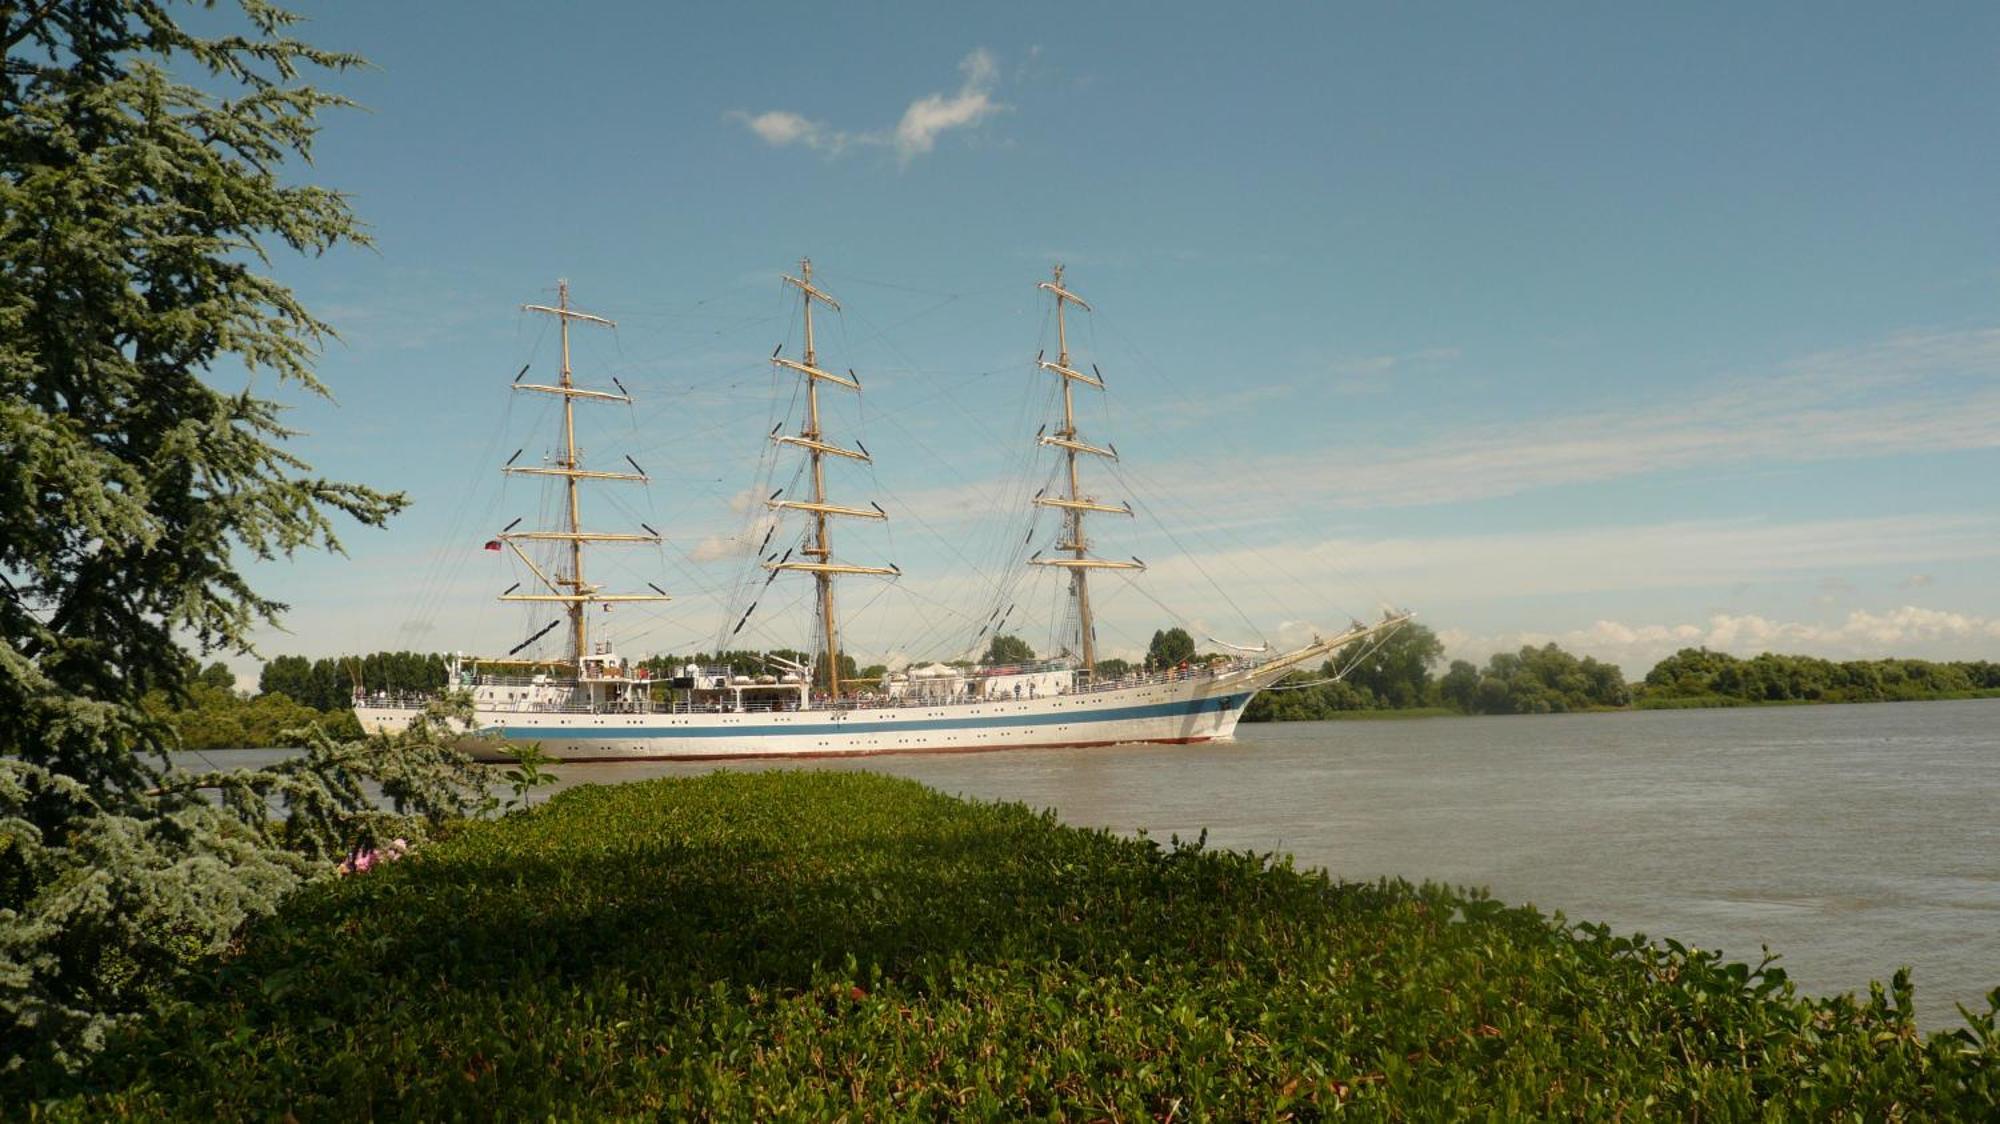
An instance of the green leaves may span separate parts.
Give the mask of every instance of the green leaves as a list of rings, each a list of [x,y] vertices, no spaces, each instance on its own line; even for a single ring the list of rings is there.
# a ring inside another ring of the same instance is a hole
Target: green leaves
[[[1186,630],[1177,626],[1164,630],[1156,630],[1149,645],[1145,666],[1151,670],[1161,670],[1175,667],[1195,657],[1196,649],[1194,641]]]
[[[192,777],[172,771],[163,754],[177,743],[165,713],[187,700],[198,664],[183,650],[248,652],[251,631],[283,608],[253,591],[237,560],[337,548],[336,518],[377,525],[403,506],[402,496],[318,478],[286,450],[280,405],[251,393],[259,377],[324,395],[311,367],[330,329],[262,270],[275,249],[315,254],[366,237],[337,191],[295,182],[293,162],[309,160],[318,111],[347,101],[297,81],[305,68],[342,70],[360,61],[283,37],[295,18],[258,0],[240,4],[251,33],[204,39],[183,29],[159,0],[107,0],[97,3],[0,4],[0,639],[0,1013],[7,1052],[0,1067],[75,1066],[198,959],[224,948],[246,918],[266,914],[327,855],[365,841],[391,821],[361,782],[372,776],[411,817],[436,822],[476,799],[459,790],[472,768],[434,738],[338,743],[311,732],[298,762],[251,774]]]
[[[514,763],[514,767],[505,771],[503,775],[512,788],[513,796],[507,806],[508,811],[527,810],[533,789],[555,783],[559,778],[545,768],[554,761],[543,750],[539,742],[508,746],[501,751]]]
[[[1904,701],[1985,696],[2000,693],[2000,666],[1988,661],[1935,662],[1911,659],[1858,660],[1838,662],[1807,656],[1764,653],[1747,660],[1701,648],[1688,648],[1661,661],[1647,674],[1638,703],[1644,709],[1777,703]]]
[[[89,1079],[98,1091],[55,1104],[56,1116],[543,1117],[900,1118],[939,1116],[1236,1119],[1357,1111],[1368,1117],[1983,1118],[1994,1113],[2000,1057],[1990,1014],[1951,1034],[1919,1035],[1902,978],[1867,1000],[1799,998],[1778,969],[1670,942],[1659,945],[1433,885],[1336,883],[1253,856],[1072,829],[1019,806],[960,803],[905,781],[854,773],[770,772],[566,790],[533,815],[465,826],[400,863],[298,895],[225,963],[218,988],[166,1006]]]
[[[996,634],[979,662],[989,665],[1002,665],[1026,663],[1035,659],[1035,654],[1031,646],[1023,639],[1016,635],[1009,634],[1005,635]]]

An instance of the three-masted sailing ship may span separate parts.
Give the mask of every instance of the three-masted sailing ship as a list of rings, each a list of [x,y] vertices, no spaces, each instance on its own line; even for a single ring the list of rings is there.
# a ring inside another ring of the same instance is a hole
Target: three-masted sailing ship
[[[872,462],[865,448],[840,445],[822,427],[821,387],[859,394],[860,379],[819,366],[812,315],[817,304],[839,311],[838,300],[814,283],[809,259],[783,280],[801,295],[804,351],[797,361],[774,352],[769,362],[801,378],[806,412],[797,433],[772,432],[772,441],[803,451],[811,492],[805,499],[774,492],[764,502],[775,514],[798,513],[810,519],[810,532],[795,549],[760,561],[770,582],[787,573],[809,574],[816,586],[815,654],[809,663],[774,662],[781,674],[752,677],[690,663],[658,678],[588,636],[588,605],[669,599],[664,590],[616,594],[584,579],[587,546],[660,542],[657,531],[591,531],[582,524],[579,486],[597,482],[647,482],[644,471],[585,469],[576,441],[574,409],[582,403],[630,403],[630,394],[576,386],[568,359],[571,324],[611,326],[612,321],[570,308],[566,282],[555,306],[525,305],[526,310],[558,319],[562,366],[556,385],[514,382],[514,390],[561,396],[563,432],[551,464],[503,468],[507,473],[561,478],[567,518],[561,527],[521,531],[511,524],[486,546],[514,551],[538,585],[528,593],[510,587],[501,601],[560,604],[568,621],[568,655],[560,661],[516,659],[517,654],[566,622],[559,617],[502,659],[452,658],[450,688],[471,693],[478,756],[499,759],[507,745],[534,743],[557,760],[720,759],[1095,746],[1139,742],[1186,743],[1228,738],[1255,693],[1356,641],[1386,634],[1410,618],[1394,612],[1294,650],[1100,677],[1088,582],[1093,571],[1143,570],[1145,564],[1094,555],[1084,527],[1089,514],[1132,516],[1131,505],[1109,503],[1084,487],[1085,458],[1117,459],[1115,448],[1083,439],[1074,402],[1079,388],[1104,391],[1101,375],[1071,365],[1066,309],[1092,307],[1065,283],[1062,265],[1038,287],[1053,299],[1058,354],[1035,365],[1059,380],[1062,419],[1035,439],[1064,455],[1061,492],[1036,494],[1033,504],[1058,511],[1061,533],[1048,558],[1038,551],[1027,564],[1066,571],[1076,644],[1054,659],[996,667],[938,664],[896,672],[862,692],[843,681],[835,582],[844,576],[900,577],[899,567],[837,561],[830,536],[835,520],[883,521],[886,510],[833,502],[826,483],[828,459]],[[362,691],[354,708],[365,729],[396,729],[406,724],[424,700],[371,697]],[[549,572],[522,544],[557,544],[559,562]]]

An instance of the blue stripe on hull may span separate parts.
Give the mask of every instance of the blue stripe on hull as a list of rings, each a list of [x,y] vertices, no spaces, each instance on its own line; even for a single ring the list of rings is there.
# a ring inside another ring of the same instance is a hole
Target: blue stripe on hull
[[[803,736],[834,734],[866,734],[1071,724],[1084,725],[1108,722],[1226,712],[1246,705],[1252,693],[1238,694],[1101,710],[1084,709],[1033,714],[981,716],[961,715],[947,718],[891,721],[848,720],[828,722],[754,726],[742,725],[695,725],[611,727],[569,726],[521,727],[497,727],[499,735],[510,741],[557,737],[577,741],[635,738],[671,739],[720,737]]]

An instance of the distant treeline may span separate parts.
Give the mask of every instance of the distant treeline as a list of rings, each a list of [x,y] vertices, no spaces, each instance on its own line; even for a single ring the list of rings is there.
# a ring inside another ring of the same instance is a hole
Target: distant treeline
[[[1441,677],[1432,673],[1443,658],[1443,646],[1431,630],[1412,623],[1376,646],[1361,640],[1341,651],[1315,672],[1296,672],[1252,701],[1244,721],[1313,720],[1357,712],[1434,710],[1466,714],[1525,714],[1617,709],[1755,705],[1800,702],[1908,701],[2000,695],[2000,665],[1990,661],[1941,662],[1909,659],[1836,661],[1769,653],[1746,659],[1698,648],[1684,649],[1657,664],[1638,685],[1629,685],[1617,666],[1568,653],[1553,643],[1493,655],[1484,667],[1454,659]],[[1331,681],[1341,668],[1349,669],[1342,679]]]
[[[278,656],[264,665],[254,696],[236,692],[234,674],[220,661],[203,668],[184,705],[172,706],[164,695],[150,695],[145,702],[149,712],[175,728],[183,749],[269,748],[294,743],[284,734],[316,724],[334,737],[354,738],[362,734],[351,708],[356,682],[371,692],[411,693],[435,691],[445,686],[447,675],[444,655],[404,651],[311,660],[298,656]]]
[[[362,734],[345,696],[337,707],[319,708],[304,704],[284,693],[266,692],[250,697],[236,692],[233,672],[218,661],[205,667],[191,688],[186,706],[174,707],[158,692],[148,695],[144,703],[149,713],[175,729],[182,749],[195,750],[272,747],[296,743],[285,734],[317,725],[336,738],[356,738]]]
[[[444,654],[400,651],[310,660],[300,656],[278,656],[265,665],[259,679],[259,693],[283,695],[303,705],[321,710],[349,709],[356,688],[400,694],[438,691],[446,684],[448,673]]]
[[[1764,654],[1745,659],[1697,648],[1683,650],[1657,664],[1646,676],[1637,704],[1643,707],[1755,703],[1908,701],[1978,696],[2000,692],[2000,663],[1981,661],[1938,662],[1912,659],[1885,659],[1836,662],[1808,656]]]

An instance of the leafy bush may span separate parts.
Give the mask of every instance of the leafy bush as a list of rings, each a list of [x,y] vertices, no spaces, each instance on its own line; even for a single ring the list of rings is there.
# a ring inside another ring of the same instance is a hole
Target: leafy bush
[[[2000,1103],[2000,1040],[1990,1011],[1950,1034],[1919,1034],[1904,976],[1864,998],[1802,999],[1778,968],[1584,926],[1433,885],[1336,883],[1278,860],[1067,828],[1017,805],[964,804],[907,782],[862,774],[722,773],[696,779],[571,789],[528,816],[474,824],[400,862],[302,892],[191,992],[107,1052],[88,1089],[48,1104],[54,1117],[545,1118],[693,1115],[741,1119],[934,1116],[1225,1119],[1363,1115],[1634,1118],[1991,1118]]]

